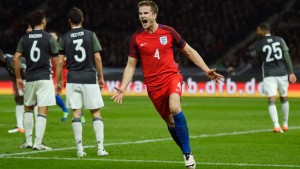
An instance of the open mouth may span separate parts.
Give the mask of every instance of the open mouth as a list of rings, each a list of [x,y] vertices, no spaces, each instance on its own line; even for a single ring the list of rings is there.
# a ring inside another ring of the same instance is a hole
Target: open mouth
[[[142,23],[147,23],[149,21],[146,19],[142,19]]]

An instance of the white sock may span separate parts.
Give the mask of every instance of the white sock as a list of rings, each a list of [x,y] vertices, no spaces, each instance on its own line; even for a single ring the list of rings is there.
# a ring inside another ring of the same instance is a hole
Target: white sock
[[[276,127],[280,127],[279,123],[278,122],[278,118],[277,109],[275,103],[270,103],[268,108],[271,119],[274,125],[274,129]]]
[[[93,126],[96,137],[97,142],[98,146],[98,150],[103,150],[104,148],[103,144],[104,136],[104,126],[103,122],[101,118],[95,118],[93,122]]]
[[[282,104],[283,121],[283,126],[288,126],[288,122],[289,112],[289,102],[287,101],[283,103]]]
[[[24,129],[23,122],[24,107],[24,105],[16,105],[16,115],[17,127],[23,129]]]
[[[78,121],[78,119],[73,119],[72,124],[73,132],[76,144],[77,144],[77,151],[83,151],[84,149],[83,150],[82,135],[82,125],[80,121],[80,117]]]
[[[47,117],[43,115],[38,115],[36,121],[35,134],[36,138],[35,136],[35,142],[34,144],[36,145],[40,145],[42,142],[45,131],[47,121]]]
[[[25,132],[26,140],[27,143],[31,143],[32,145],[32,137],[33,129],[34,125],[33,114],[32,112],[25,112],[24,115],[24,128]]]

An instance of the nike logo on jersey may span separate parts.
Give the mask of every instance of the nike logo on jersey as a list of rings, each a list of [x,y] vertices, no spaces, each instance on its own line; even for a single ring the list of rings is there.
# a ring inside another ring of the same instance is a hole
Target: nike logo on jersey
[[[140,46],[142,47],[148,43],[141,43]]]

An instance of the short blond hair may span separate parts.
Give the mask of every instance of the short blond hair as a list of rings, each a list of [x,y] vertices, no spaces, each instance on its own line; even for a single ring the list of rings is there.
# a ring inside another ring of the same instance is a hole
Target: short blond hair
[[[144,1],[140,1],[138,4],[138,8],[140,8],[142,6],[151,6],[151,11],[156,14],[158,13],[158,8],[155,2],[154,2],[150,0],[142,0]]]

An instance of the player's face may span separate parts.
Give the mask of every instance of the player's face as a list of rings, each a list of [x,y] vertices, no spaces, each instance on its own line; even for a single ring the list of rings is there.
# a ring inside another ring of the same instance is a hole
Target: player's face
[[[147,29],[153,26],[154,24],[155,21],[156,23],[156,18],[157,14],[154,14],[151,9],[151,6],[143,6],[139,7],[139,19],[144,29]]]

